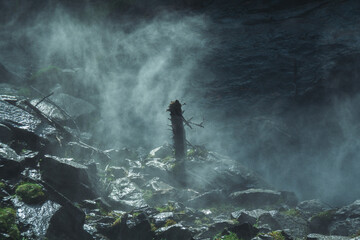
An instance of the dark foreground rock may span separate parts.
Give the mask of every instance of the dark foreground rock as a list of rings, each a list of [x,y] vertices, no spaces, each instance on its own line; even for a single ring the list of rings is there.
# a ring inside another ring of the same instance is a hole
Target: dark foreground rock
[[[70,159],[65,159],[47,155],[40,163],[40,168],[43,180],[53,187],[59,192],[63,194],[71,200],[76,201],[80,201],[86,199],[94,199],[98,197],[97,190],[96,180],[96,176],[92,174],[88,167],[75,162]]]
[[[83,227],[85,220],[85,213],[81,210],[73,206],[69,205],[68,206],[64,206],[57,210],[50,220],[50,224],[47,230],[46,235],[47,239],[62,240],[76,240],[80,239],[87,240],[91,240],[93,239],[90,234],[83,229]]]

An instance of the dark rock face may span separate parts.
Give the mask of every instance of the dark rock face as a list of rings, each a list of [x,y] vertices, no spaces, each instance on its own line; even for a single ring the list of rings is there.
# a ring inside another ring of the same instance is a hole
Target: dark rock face
[[[145,213],[140,213],[137,217],[133,218],[129,218],[127,214],[123,215],[120,222],[113,224],[106,234],[110,239],[119,240],[152,240],[155,234],[151,230],[151,226],[148,217]]]
[[[240,239],[242,239],[249,240],[253,238],[258,234],[259,230],[249,223],[244,223],[242,224],[230,227],[227,229],[231,232],[236,233],[237,237]]]
[[[0,142],[4,143],[5,144],[9,143],[12,139],[13,141],[13,134],[10,128],[5,125],[1,124],[0,125]]]
[[[96,192],[95,176],[90,174],[87,167],[77,163],[69,160],[47,155],[40,163],[40,168],[42,175],[43,180],[70,199],[74,201],[80,201],[86,199],[94,199],[98,196]]]
[[[83,229],[83,225],[85,221],[85,215],[83,211],[73,206],[67,205],[69,206],[64,206],[57,210],[55,214],[51,217],[50,224],[48,228],[46,233],[46,237],[50,239],[59,240],[63,239],[70,240],[76,240],[80,239],[89,240],[93,239],[90,234]]]
[[[164,227],[157,230],[156,229],[155,235],[156,233],[156,239],[164,239],[183,240],[191,240],[192,238],[192,234],[189,229],[188,229],[184,227],[180,224],[176,224],[168,227]]]

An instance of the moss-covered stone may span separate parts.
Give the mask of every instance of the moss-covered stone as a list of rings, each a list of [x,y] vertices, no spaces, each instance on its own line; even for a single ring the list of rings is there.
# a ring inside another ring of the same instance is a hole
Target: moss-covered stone
[[[43,202],[45,199],[45,194],[42,187],[38,184],[30,183],[23,183],[16,188],[16,193],[19,198],[24,202],[28,204],[37,204]]]
[[[0,232],[7,234],[10,236],[10,239],[16,240],[20,239],[20,233],[18,228],[16,224],[15,225],[16,216],[16,212],[14,209],[10,208],[0,208]]]
[[[230,233],[226,235],[222,235],[222,233],[217,234],[213,239],[214,240],[239,240],[239,239],[235,233],[231,232],[228,232]]]
[[[283,235],[281,231],[274,231],[267,234],[269,235],[275,240],[285,240],[285,236]]]

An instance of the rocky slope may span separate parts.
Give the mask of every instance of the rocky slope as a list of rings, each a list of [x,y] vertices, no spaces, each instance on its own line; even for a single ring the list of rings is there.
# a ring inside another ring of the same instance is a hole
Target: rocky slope
[[[86,144],[77,137],[64,122],[60,124],[55,115],[45,114],[49,108],[61,109],[46,101],[41,108],[38,100],[33,102],[18,96],[1,95],[0,106],[1,125],[0,166],[0,221],[1,239],[132,239],[166,239],[170,240],[203,239],[297,239],[301,238],[314,239],[348,239],[357,236],[360,225],[360,202],[356,201],[350,205],[335,209],[317,200],[299,202],[294,193],[274,189],[256,174],[236,161],[207,150],[200,146],[193,146],[188,150],[184,168],[178,168],[178,164],[173,157],[173,148],[166,144],[147,153],[142,150],[114,149],[103,151]]]

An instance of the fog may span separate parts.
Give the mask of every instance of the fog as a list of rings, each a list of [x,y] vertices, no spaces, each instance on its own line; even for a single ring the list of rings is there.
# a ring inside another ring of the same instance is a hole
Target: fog
[[[185,116],[199,122],[205,119],[205,129],[187,129],[187,136],[192,144],[203,144],[210,150],[226,154],[257,172],[277,188],[296,192],[299,198],[322,198],[326,203],[337,204],[352,201],[359,197],[360,190],[356,188],[357,174],[360,169],[358,158],[359,141],[358,112],[357,107],[360,99],[358,95],[332,95],[327,103],[295,104],[293,99],[284,98],[271,104],[271,109],[260,101],[250,107],[238,102],[216,105],[219,100],[204,98],[207,91],[206,82],[216,77],[221,82],[220,76],[206,64],[219,39],[210,39],[208,32],[212,27],[212,20],[204,13],[165,9],[157,11],[154,15],[141,18],[137,15],[126,14],[117,20],[106,18],[91,5],[87,6],[81,15],[52,1],[29,13],[34,5],[7,6],[7,10],[16,8],[14,14],[3,16],[3,24],[0,30],[0,62],[16,76],[16,82],[29,83],[44,92],[66,93],[90,102],[96,108],[96,113],[80,121],[82,130],[93,133],[92,143],[104,148],[143,147],[150,149],[171,141],[167,109],[169,102],[178,98],[184,104]],[[40,69],[53,67],[55,72],[37,78],[33,77]],[[339,78],[350,76],[340,74]],[[357,78],[351,75],[351,81]]]

